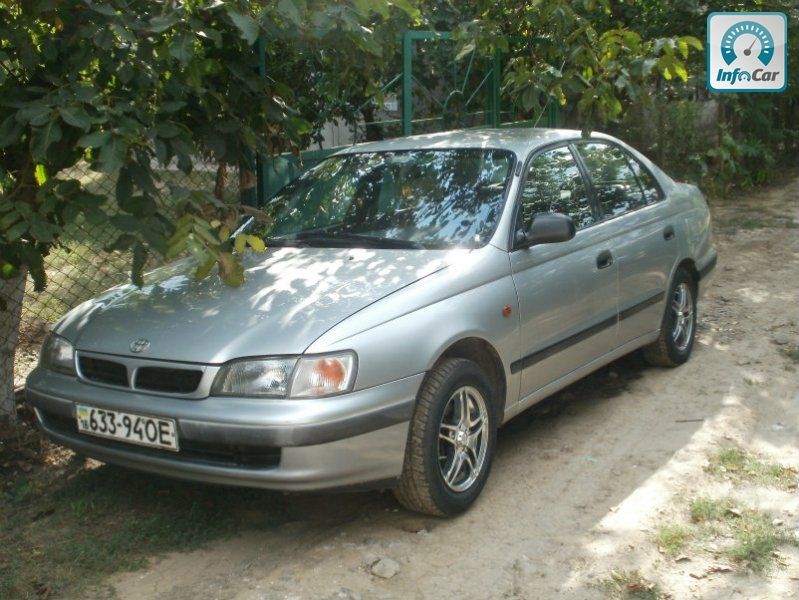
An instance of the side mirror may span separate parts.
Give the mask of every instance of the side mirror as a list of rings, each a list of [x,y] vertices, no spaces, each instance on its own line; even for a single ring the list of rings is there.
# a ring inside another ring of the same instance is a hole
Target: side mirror
[[[517,247],[528,247],[539,244],[564,242],[572,239],[576,233],[576,229],[573,220],[569,217],[560,213],[542,213],[535,216],[528,231],[519,230],[516,234],[516,243]]]

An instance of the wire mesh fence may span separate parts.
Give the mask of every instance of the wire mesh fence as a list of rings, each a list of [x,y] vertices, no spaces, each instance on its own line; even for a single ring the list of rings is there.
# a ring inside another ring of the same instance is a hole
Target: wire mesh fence
[[[30,277],[26,284],[14,366],[14,386],[19,387],[38,360],[38,354],[43,338],[57,320],[72,308],[111,287],[129,281],[131,260],[130,252],[107,251],[106,247],[117,238],[118,233],[111,224],[92,225],[79,220],[66,228],[57,245],[45,259],[47,286],[43,292],[35,292]],[[158,203],[167,218],[173,214],[170,189],[175,185],[195,190],[214,190],[216,167],[200,163],[189,175],[175,169],[164,169],[158,173],[160,178]],[[91,170],[87,165],[79,165],[63,176],[79,179],[88,190],[107,197],[113,207],[116,182],[116,176]],[[160,265],[164,259],[152,255],[146,268],[151,269]],[[238,185],[238,174],[228,172],[227,181],[230,188]],[[239,190],[227,189],[226,194],[236,196]]]

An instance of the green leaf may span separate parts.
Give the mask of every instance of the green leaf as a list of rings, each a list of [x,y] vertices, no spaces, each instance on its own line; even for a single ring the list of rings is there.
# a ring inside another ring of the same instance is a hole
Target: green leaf
[[[91,126],[91,120],[87,112],[81,107],[75,107],[71,108],[61,107],[58,109],[62,118],[67,124],[85,131]]]
[[[42,220],[34,220],[30,225],[30,233],[38,242],[52,242],[54,238],[52,229],[46,221]]]
[[[17,121],[14,114],[10,114],[0,125],[0,148],[4,148],[21,141],[21,137],[24,127],[19,123]]]
[[[242,234],[237,236],[234,241],[234,249],[237,254],[243,253],[246,247],[247,243],[247,236]]]
[[[104,249],[106,252],[123,251],[129,249],[136,241],[135,235],[127,234],[120,234],[115,240],[105,246]]]
[[[53,120],[43,127],[33,129],[31,137],[31,155],[34,160],[44,162],[46,158],[47,151],[50,146],[61,139],[62,135],[62,131],[57,122]]]
[[[40,251],[32,245],[27,243],[24,243],[17,246],[17,251],[22,259],[22,263],[28,266],[28,269],[34,284],[34,291],[40,292],[45,288],[47,281],[47,276],[44,267],[43,257]]]
[[[48,178],[47,172],[45,166],[42,164],[37,164],[34,171],[34,176],[39,186],[43,185],[47,182]]]
[[[149,196],[138,194],[119,201],[120,208],[124,211],[138,217],[143,217],[154,212],[157,208],[152,200]]]
[[[0,231],[4,231],[9,229],[11,225],[18,221],[21,217],[20,213],[14,209],[12,204],[12,210],[10,211],[0,219]]]
[[[19,110],[16,114],[16,120],[21,123],[28,124],[33,127],[39,127],[44,125],[51,120],[51,108],[48,106],[40,103],[36,103]]]
[[[179,17],[173,13],[169,15],[160,15],[152,18],[149,23],[149,30],[155,33],[162,33],[174,25],[179,21]]]
[[[266,248],[265,243],[262,238],[254,235],[247,235],[246,237],[248,245],[256,252],[260,253],[264,252]]]
[[[455,57],[456,61],[460,61],[465,57],[471,54],[475,51],[476,46],[474,42],[469,42],[460,47]]]
[[[170,55],[177,59],[183,66],[187,65],[194,55],[194,36],[187,32],[179,32],[173,39],[169,47],[169,51]]]
[[[28,222],[23,219],[7,229],[3,232],[4,238],[10,242],[16,242],[28,231],[29,227]]]
[[[281,17],[287,19],[295,25],[300,26],[303,21],[301,12],[301,8],[295,0],[279,0],[277,6],[277,10]],[[303,6],[304,2],[302,2]]]
[[[194,279],[198,281],[203,279],[207,277],[213,267],[216,263],[216,259],[213,257],[209,257],[206,261],[197,268],[193,276]]]
[[[93,2],[86,2],[92,10],[100,14],[107,16],[116,16],[116,11],[114,7],[106,4],[97,4]]]
[[[115,190],[117,202],[121,205],[123,203],[131,197],[133,193],[133,179],[128,168],[123,167],[120,171],[118,176]]]
[[[703,45],[701,41],[697,38],[693,36],[683,36],[679,39],[688,45],[698,51],[703,51]]]
[[[18,276],[20,271],[18,267],[7,262],[0,261],[0,279],[8,280]]]
[[[100,148],[106,144],[111,139],[111,132],[107,131],[96,131],[83,136],[78,140],[77,145],[84,148]]]
[[[141,227],[138,219],[133,216],[124,214],[118,214],[111,217],[110,219],[111,225],[120,231],[130,233],[135,233],[139,231]]]
[[[156,133],[160,138],[167,139],[173,138],[179,135],[181,131],[173,122],[159,122],[156,127]]]
[[[161,230],[159,230],[154,227],[146,227],[141,231],[141,235],[144,240],[148,244],[150,248],[162,255],[166,255],[169,249],[168,240]]]
[[[240,32],[242,37],[251,45],[254,44],[258,37],[260,30],[258,23],[251,16],[234,11],[229,11],[228,16]]]
[[[127,145],[124,139],[119,136],[113,136],[108,143],[104,145],[100,151],[99,160],[100,165],[103,171],[110,173],[114,173],[125,163],[127,152]]]
[[[419,17],[420,13],[419,9],[415,6],[408,0],[390,0],[389,4],[394,6],[402,11],[412,18],[415,19]]]

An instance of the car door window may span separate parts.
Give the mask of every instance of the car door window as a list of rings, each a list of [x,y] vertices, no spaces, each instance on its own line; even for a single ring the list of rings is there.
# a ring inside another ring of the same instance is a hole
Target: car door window
[[[577,229],[583,228],[595,222],[592,208],[586,190],[585,182],[576,162],[568,147],[560,147],[541,153],[532,159],[523,185],[518,227],[528,229],[535,215],[542,213],[562,213],[572,218]]]
[[[594,188],[603,218],[611,218],[617,216],[646,205],[647,203],[635,173],[630,165],[626,155],[620,148],[604,143],[591,142],[578,144],[577,149],[585,165]]]

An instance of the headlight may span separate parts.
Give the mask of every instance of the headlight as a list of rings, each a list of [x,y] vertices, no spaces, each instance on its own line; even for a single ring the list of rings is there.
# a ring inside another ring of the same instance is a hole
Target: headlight
[[[291,397],[319,397],[351,391],[355,380],[356,364],[355,355],[350,352],[321,356],[301,357],[297,364],[291,386]]]
[[[226,396],[284,397],[286,397],[290,378],[294,366],[297,361],[295,357],[288,359],[256,359],[236,361],[222,366],[216,377],[212,386],[211,395]]]
[[[74,348],[72,344],[63,337],[51,333],[46,338],[43,344],[40,354],[40,365],[44,368],[50,370],[72,375],[75,375],[74,356]]]
[[[211,395],[218,396],[315,398],[343,393],[351,390],[354,385],[357,361],[354,352],[343,352],[332,354],[307,357],[247,359],[231,362],[222,366],[216,376],[211,389]]]

